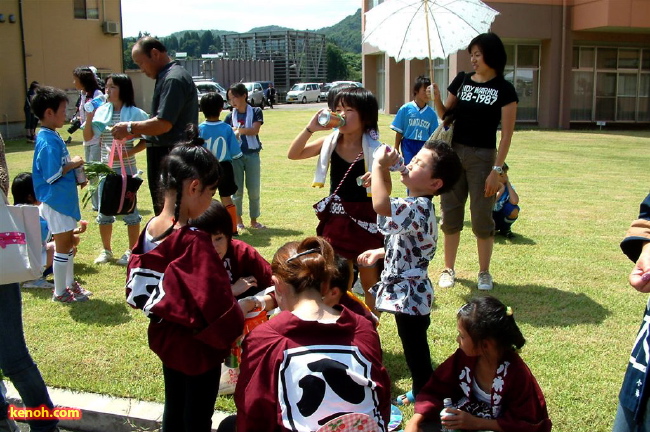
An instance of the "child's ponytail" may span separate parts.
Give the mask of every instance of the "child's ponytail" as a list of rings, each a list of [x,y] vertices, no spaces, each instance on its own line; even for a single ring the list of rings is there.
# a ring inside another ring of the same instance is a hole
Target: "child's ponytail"
[[[219,162],[213,154],[203,147],[204,141],[198,134],[198,127],[193,124],[188,124],[185,131],[186,141],[178,143],[162,162],[161,173],[160,192],[163,196],[170,191],[175,191],[176,195],[174,210],[174,216],[171,226],[164,232],[152,240],[156,242],[161,240],[170,235],[179,219],[183,195],[183,183],[187,180],[198,179],[201,183],[203,188],[215,188],[222,174]]]

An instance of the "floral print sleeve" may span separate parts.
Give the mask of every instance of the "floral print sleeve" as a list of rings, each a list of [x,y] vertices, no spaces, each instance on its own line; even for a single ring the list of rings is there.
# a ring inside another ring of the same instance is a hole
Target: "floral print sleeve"
[[[437,228],[434,208],[430,199],[422,197],[391,198],[391,217],[378,216],[378,224],[380,232],[385,235],[385,265],[380,281],[376,286],[378,309],[389,312],[416,315],[428,314],[433,300],[433,287],[427,276],[428,265],[435,253],[437,242]]]

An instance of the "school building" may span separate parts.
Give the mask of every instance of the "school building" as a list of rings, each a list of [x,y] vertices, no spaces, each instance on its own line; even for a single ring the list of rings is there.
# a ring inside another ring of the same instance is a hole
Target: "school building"
[[[122,57],[121,0],[1,0],[0,5],[0,56],[1,60],[0,75],[0,131],[6,139],[24,136],[24,103],[27,88],[32,81],[69,90],[72,102],[76,102],[72,73],[75,67],[92,65],[96,67],[101,75],[123,70]]]
[[[490,29],[501,37],[506,47],[508,58],[505,75],[515,86],[519,96],[517,122],[544,128],[568,128],[600,125],[633,128],[650,126],[650,0],[494,0],[484,2],[499,12]],[[395,114],[401,105],[412,99],[412,88],[415,77],[422,74],[431,76],[427,60],[397,61],[364,42],[362,49],[364,86],[373,92],[378,98],[381,109],[386,113]],[[459,71],[472,71],[467,50],[452,55],[445,59],[436,59],[433,64],[433,77],[443,90]],[[362,0],[362,13],[383,2],[383,0]]]

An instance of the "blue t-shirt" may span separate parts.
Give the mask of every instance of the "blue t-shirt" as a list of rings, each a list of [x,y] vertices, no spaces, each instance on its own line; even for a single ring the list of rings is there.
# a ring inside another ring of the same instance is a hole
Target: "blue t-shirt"
[[[59,213],[72,217],[77,220],[81,219],[78,197],[77,186],[74,170],[70,170],[64,176],[62,172],[64,166],[71,161],[70,155],[64,142],[57,132],[42,126],[37,135],[35,146],[32,171],[33,184],[37,200],[47,204]]]
[[[240,137],[242,141],[241,144],[241,150],[243,154],[258,153],[261,149],[261,140],[260,143],[260,147],[253,149],[249,149],[248,140],[249,136],[241,135]],[[253,107],[253,118],[252,123],[259,122],[263,124],[263,114],[262,110],[258,107]],[[234,110],[237,114],[236,120],[242,128],[247,127],[245,126],[246,118],[246,113],[241,113],[236,110]],[[232,125],[232,113],[229,113],[224,120],[225,124]],[[256,136],[259,142],[259,135]]]
[[[421,110],[413,100],[405,104],[399,109],[397,114],[389,128],[403,135],[403,138],[411,140],[425,142],[434,132],[438,125],[437,115],[431,107],[426,104]]]
[[[212,122],[206,121],[199,125],[199,136],[205,140],[205,146],[209,151],[215,155],[220,162],[229,161],[242,157],[242,152],[239,143],[233,131],[231,126],[221,121]]]

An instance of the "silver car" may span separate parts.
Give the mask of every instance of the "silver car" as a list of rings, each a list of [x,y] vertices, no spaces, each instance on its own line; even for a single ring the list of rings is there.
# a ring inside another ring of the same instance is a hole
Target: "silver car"
[[[263,88],[260,82],[243,82],[244,86],[247,88],[248,94],[248,101],[251,106],[259,107],[264,110],[264,97],[265,99]]]
[[[224,109],[230,108],[230,104],[228,103],[227,94],[226,90],[218,83],[210,80],[195,80],[194,82],[197,89],[197,93],[199,104],[200,104],[201,97],[207,93],[214,92],[219,93],[222,97],[224,101]]]

